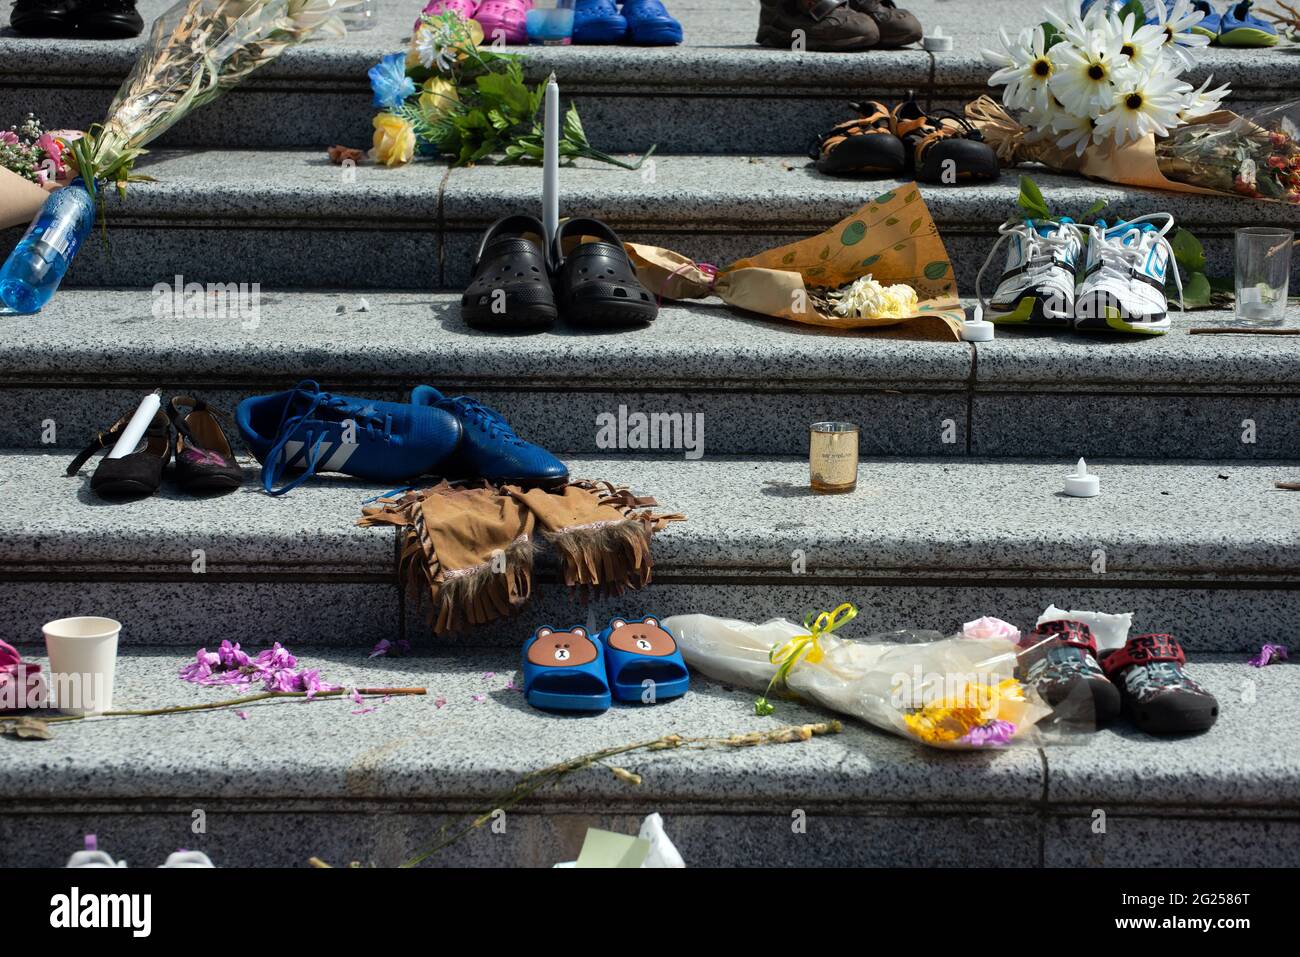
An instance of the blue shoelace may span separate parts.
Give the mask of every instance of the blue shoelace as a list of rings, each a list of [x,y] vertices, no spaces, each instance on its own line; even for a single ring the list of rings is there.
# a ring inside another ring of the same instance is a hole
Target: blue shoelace
[[[310,429],[305,432],[304,446],[309,447],[306,465],[302,473],[277,489],[275,485],[287,465],[286,447],[301,426],[321,407],[338,412],[343,418],[350,418],[370,435],[386,439],[390,436],[391,416],[380,417],[376,412],[344,398],[321,391],[319,384],[313,380],[303,380],[295,386],[295,393],[285,404],[275,438],[262,470],[263,488],[269,495],[276,496],[286,494],[315,475],[320,461],[320,450],[328,434],[324,429],[318,436]],[[299,395],[307,397],[308,403],[303,412],[290,414]]]

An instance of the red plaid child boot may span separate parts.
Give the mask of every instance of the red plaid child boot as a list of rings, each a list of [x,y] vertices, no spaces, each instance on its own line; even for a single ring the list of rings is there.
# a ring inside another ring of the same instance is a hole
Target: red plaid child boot
[[[1131,637],[1122,649],[1107,654],[1101,661],[1106,674],[1121,690],[1124,711],[1142,731],[1153,734],[1173,734],[1203,731],[1212,726],[1218,715],[1218,701],[1184,671],[1185,657],[1182,647],[1170,634],[1145,634]]]

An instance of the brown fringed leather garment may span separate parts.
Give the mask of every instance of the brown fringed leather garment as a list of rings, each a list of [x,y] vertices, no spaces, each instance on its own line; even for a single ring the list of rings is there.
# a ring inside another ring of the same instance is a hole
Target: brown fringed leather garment
[[[655,499],[635,496],[628,489],[607,482],[575,481],[551,490],[487,484],[451,485],[445,481],[431,488],[381,500],[365,508],[358,524],[365,526],[390,524],[406,530],[401,552],[400,574],[413,588],[430,593],[434,631],[441,634],[515,615],[532,595],[533,558],[538,536],[558,554],[566,585],[588,592],[616,595],[648,585],[652,578],[651,536],[672,522],[686,520],[684,515],[654,513]]]

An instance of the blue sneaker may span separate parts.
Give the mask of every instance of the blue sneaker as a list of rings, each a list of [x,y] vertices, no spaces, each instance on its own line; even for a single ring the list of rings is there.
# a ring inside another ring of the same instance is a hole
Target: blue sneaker
[[[626,39],[628,32],[628,21],[619,11],[615,0],[577,0],[574,16],[573,40],[574,44],[618,44]]]
[[[410,400],[413,406],[435,408],[449,413],[458,419],[463,429],[463,438],[456,454],[448,464],[454,478],[481,478],[500,483],[547,487],[563,484],[568,480],[568,468],[549,452],[518,437],[499,413],[467,396],[448,398],[431,386],[421,385],[413,389]]]
[[[637,45],[673,45],[683,43],[683,32],[681,24],[668,14],[661,0],[622,0],[622,12],[629,26],[628,35],[628,42]]]
[[[1263,47],[1275,45],[1280,40],[1275,26],[1250,13],[1251,4],[1250,0],[1242,0],[1240,2],[1229,6],[1221,16],[1217,41],[1219,45],[1229,47]]]
[[[1202,13],[1203,17],[1201,21],[1191,27],[1191,32],[1208,37],[1212,42],[1218,37],[1221,27],[1221,15],[1217,13],[1207,0],[1194,0],[1192,8]]]
[[[436,471],[458,446],[463,433],[458,419],[444,410],[323,393],[316,381],[304,380],[290,391],[244,399],[236,409],[236,421],[242,438],[262,465],[263,490],[272,495],[283,495],[319,472],[337,472],[364,479],[392,483]],[[301,470],[300,474],[277,489],[276,484],[286,469]]]

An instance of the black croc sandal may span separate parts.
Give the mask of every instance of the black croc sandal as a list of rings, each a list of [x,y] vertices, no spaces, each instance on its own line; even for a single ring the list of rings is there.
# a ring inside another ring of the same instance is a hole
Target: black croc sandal
[[[1184,734],[1205,731],[1215,723],[1219,712],[1218,700],[1185,672],[1185,654],[1178,641],[1168,634],[1145,634],[1129,638],[1123,648],[1109,653],[1100,662],[1109,679],[1120,689],[1125,714],[1142,730],[1151,734]]]
[[[462,297],[462,315],[470,326],[485,330],[521,330],[545,328],[553,324],[558,314],[547,262],[545,228],[537,218],[526,215],[514,215],[499,220],[486,231],[477,254],[470,283]]]
[[[816,161],[816,170],[828,175],[898,175],[906,167],[906,152],[903,142],[893,132],[891,115],[884,105],[874,100],[861,104],[852,104],[861,117],[839,124],[815,142],[809,152],[810,157]]]
[[[206,494],[232,491],[242,485],[244,477],[242,469],[237,462],[217,417],[217,412],[200,399],[188,396],[176,396],[169,401],[168,414],[176,434],[174,447],[176,484],[184,491],[193,494]]]
[[[100,498],[111,499],[139,498],[154,494],[160,488],[164,469],[170,460],[172,452],[167,415],[160,409],[155,414],[140,444],[135,451],[116,459],[106,457],[100,461],[91,479],[90,487]],[[100,432],[74,459],[65,472],[69,476],[75,475],[93,455],[103,450],[110,451],[135,412],[122,416],[107,432]]]
[[[606,224],[590,218],[580,218],[564,222],[557,232],[552,250],[559,301],[567,318],[576,323],[591,326],[623,326],[648,323],[656,319],[658,308],[655,298],[639,281],[633,264],[617,234]]]

